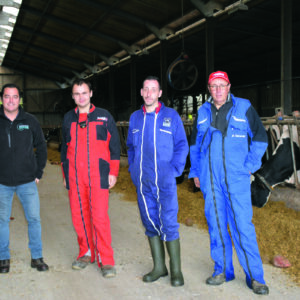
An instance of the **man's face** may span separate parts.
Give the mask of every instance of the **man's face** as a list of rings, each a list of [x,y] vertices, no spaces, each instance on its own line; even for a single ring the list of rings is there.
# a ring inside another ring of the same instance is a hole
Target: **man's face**
[[[74,85],[72,91],[72,96],[75,102],[79,109],[79,111],[83,111],[87,112],[89,111],[90,103],[90,99],[92,96],[92,92],[87,84],[84,83],[80,85]]]
[[[3,92],[2,98],[3,108],[4,108],[4,112],[9,114],[13,114],[18,112],[20,102],[20,98],[19,93],[17,88],[5,88]]]
[[[210,84],[209,83],[208,88],[213,99],[215,105],[218,109],[220,107],[226,102],[228,94],[230,90],[230,86],[231,86],[226,80],[217,78],[217,79],[212,80]]]
[[[162,92],[159,87],[159,83],[155,80],[146,80],[142,89],[141,90],[141,96],[143,97],[146,110],[146,111],[150,112],[155,110],[155,109],[158,105],[158,98],[161,96]]]

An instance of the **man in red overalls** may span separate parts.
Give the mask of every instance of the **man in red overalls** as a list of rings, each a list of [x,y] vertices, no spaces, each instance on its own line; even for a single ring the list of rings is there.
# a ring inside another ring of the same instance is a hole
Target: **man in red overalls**
[[[85,268],[88,264],[95,262],[95,255],[99,267],[101,268],[102,274],[105,278],[114,277],[116,274],[113,252],[111,245],[111,232],[108,211],[109,191],[116,183],[119,170],[120,150],[120,146],[119,135],[113,118],[108,111],[94,106],[90,101],[92,94],[91,86],[89,82],[82,79],[77,79],[72,86],[72,96],[77,106],[76,108],[68,112],[64,117],[62,129],[62,137],[61,160],[65,186],[69,192],[69,196],[73,225],[76,232],[79,246],[79,254],[76,260],[72,263],[72,268],[78,270]]]

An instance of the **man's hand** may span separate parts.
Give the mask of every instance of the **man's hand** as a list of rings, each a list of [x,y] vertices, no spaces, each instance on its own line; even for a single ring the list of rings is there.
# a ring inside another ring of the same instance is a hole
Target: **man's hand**
[[[38,184],[39,183],[39,179],[37,178],[35,178],[35,183]]]
[[[115,185],[117,181],[117,177],[113,175],[109,175],[109,189],[113,188]]]
[[[66,180],[67,179],[63,178],[63,184],[66,189]]]
[[[200,188],[200,181],[198,177],[195,177],[194,179],[194,183],[197,188]]]

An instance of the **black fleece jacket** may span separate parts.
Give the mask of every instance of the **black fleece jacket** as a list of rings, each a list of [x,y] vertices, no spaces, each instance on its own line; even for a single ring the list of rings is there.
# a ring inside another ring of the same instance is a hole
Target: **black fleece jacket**
[[[5,115],[3,109],[3,105],[0,108],[0,184],[8,186],[14,186],[27,183],[33,181],[37,178],[41,179],[47,159],[47,148],[43,132],[37,119],[32,115],[26,112],[19,106],[19,113],[14,121],[10,121]]]

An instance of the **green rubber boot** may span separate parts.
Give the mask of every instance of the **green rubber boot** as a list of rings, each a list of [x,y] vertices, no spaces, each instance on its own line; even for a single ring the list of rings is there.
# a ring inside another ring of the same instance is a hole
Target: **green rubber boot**
[[[171,281],[171,285],[174,286],[180,286],[184,285],[184,279],[181,270],[180,248],[180,244],[179,239],[168,242],[166,242],[167,249],[170,257],[170,265]]]
[[[152,255],[154,266],[152,271],[143,276],[143,281],[146,282],[151,282],[155,281],[161,277],[166,276],[168,275],[168,271],[165,264],[165,254],[164,245],[159,236],[153,236],[155,237],[148,238]]]

